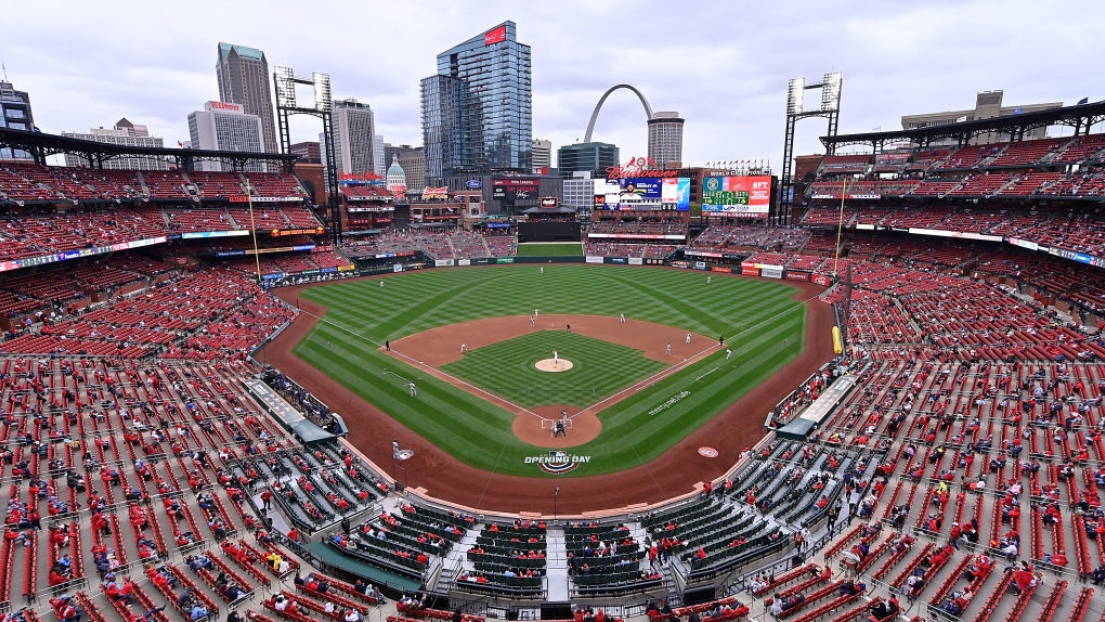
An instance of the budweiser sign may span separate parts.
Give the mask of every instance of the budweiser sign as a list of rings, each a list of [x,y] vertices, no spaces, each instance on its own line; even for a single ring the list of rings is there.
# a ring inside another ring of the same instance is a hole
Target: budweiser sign
[[[339,180],[344,181],[374,181],[381,180],[382,177],[372,172],[366,172],[362,174],[356,173],[339,173]]]
[[[422,199],[448,199],[448,187],[442,187],[436,188],[428,187],[424,187],[422,194]]]
[[[655,163],[648,157],[632,157],[625,165],[616,167],[607,167],[607,178],[610,179],[644,177],[657,178],[678,178],[678,170],[671,170],[655,168]]]

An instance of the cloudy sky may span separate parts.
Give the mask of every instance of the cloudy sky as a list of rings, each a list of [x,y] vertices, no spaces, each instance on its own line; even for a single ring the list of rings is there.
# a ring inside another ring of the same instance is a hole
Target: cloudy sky
[[[496,0],[418,0],[343,2],[190,0],[182,3],[44,0],[22,4],[3,28],[0,57],[15,88],[30,92],[37,126],[50,133],[108,127],[121,117],[145,124],[169,146],[188,138],[186,115],[219,95],[214,71],[217,43],[225,41],[264,49],[270,64],[294,67],[298,74],[330,73],[335,98],[355,97],[372,105],[379,132],[391,143],[421,144],[419,80],[436,72],[435,55],[508,19],[517,23],[518,40],[533,47],[533,136],[552,140],[554,148],[582,139],[592,109],[606,88],[622,82],[638,86],[655,110],[677,110],[685,119],[684,162],[691,164],[737,159],[768,159],[777,172],[781,160],[787,80],[792,77],[818,79],[829,70],[844,72],[840,133],[899,129],[901,115],[972,107],[977,91],[1003,89],[1006,105],[1105,97],[1100,48],[1105,22],[1099,3],[1087,0],[1041,3],[1022,0],[933,0],[909,2],[821,0],[780,2],[613,0],[508,1]],[[644,113],[635,96],[622,89],[606,100],[593,139],[619,145],[623,159],[647,153]],[[818,153],[826,122],[812,119],[799,124],[796,154]],[[293,140],[309,140],[318,131],[309,123],[295,126]]]

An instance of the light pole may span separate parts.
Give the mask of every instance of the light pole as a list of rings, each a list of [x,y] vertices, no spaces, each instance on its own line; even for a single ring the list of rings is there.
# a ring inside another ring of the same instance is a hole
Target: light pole
[[[558,512],[557,513],[558,505],[558,499],[560,491],[560,487],[558,485],[554,490],[554,522],[556,521]]]
[[[247,197],[254,253],[255,259],[257,284],[263,286],[263,281],[260,268],[257,236],[256,223],[255,225],[252,197],[253,187],[247,176],[246,188],[247,190]]]

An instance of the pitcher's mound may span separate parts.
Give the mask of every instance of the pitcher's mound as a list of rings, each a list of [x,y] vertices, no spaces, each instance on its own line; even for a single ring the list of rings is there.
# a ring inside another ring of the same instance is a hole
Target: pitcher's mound
[[[561,372],[569,370],[573,368],[573,364],[571,361],[561,358],[555,360],[550,358],[541,360],[535,364],[535,368],[540,371],[549,372]]]

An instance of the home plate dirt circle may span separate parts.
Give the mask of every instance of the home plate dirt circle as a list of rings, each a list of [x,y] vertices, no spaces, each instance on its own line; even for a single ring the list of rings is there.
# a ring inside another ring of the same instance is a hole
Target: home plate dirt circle
[[[553,373],[566,371],[572,369],[574,365],[571,361],[563,358],[555,359],[550,358],[541,360],[535,363],[535,368],[540,371]]]

